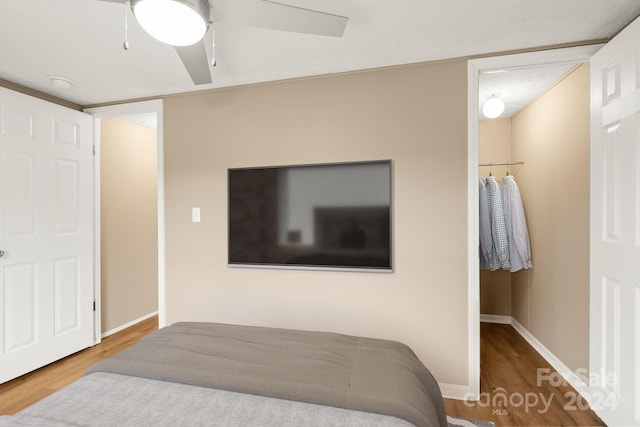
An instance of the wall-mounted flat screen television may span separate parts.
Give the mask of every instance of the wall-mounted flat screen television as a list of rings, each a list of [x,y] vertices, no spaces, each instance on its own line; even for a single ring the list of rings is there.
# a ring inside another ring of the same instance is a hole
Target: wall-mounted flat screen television
[[[392,271],[391,184],[391,160],[377,161],[228,169],[228,262],[230,266],[276,267]]]

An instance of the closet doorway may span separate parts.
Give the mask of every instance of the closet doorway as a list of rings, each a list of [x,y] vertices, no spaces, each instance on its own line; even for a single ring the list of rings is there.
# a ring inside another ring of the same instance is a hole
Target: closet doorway
[[[502,196],[497,201],[514,192],[519,193],[526,219],[518,220],[518,200],[513,200],[514,207],[489,204],[494,209],[486,209],[481,217],[481,248],[487,256],[481,256],[480,287],[480,305],[481,321],[510,323],[530,331],[532,327],[540,330],[535,336],[544,335],[556,322],[571,323],[570,330],[584,335],[583,346],[577,338],[572,347],[588,353],[588,307],[589,185],[589,64],[568,62],[556,64],[485,71],[479,76],[479,95],[481,110],[479,126],[479,176],[488,183],[498,184]],[[484,106],[496,100],[504,101],[505,111],[498,117],[487,117]],[[574,297],[574,306],[559,306],[555,302],[566,301]],[[536,253],[537,262],[535,272],[531,267],[532,250]],[[492,234],[508,236],[508,242],[490,238]],[[482,224],[489,224],[488,211],[492,213],[490,233]],[[553,311],[571,311],[575,307],[574,313],[557,313]],[[540,307],[541,299],[551,304]],[[563,265],[562,269],[555,268],[556,261]],[[550,345],[559,348],[549,336]],[[492,248],[497,257],[490,257]],[[488,257],[492,262],[481,262]]]
[[[469,136],[470,264],[470,342],[472,365],[470,371],[471,385],[480,384],[480,321],[510,324],[559,370],[559,363],[568,371],[589,367],[589,99],[589,58],[600,46],[589,46],[481,59],[470,61],[469,70],[470,105]],[[500,269],[493,271],[480,269],[478,254],[479,243],[478,178],[490,175],[500,181],[507,175],[514,177],[521,195],[529,233],[533,267],[516,272]],[[493,96],[505,99],[505,111],[497,118],[489,119],[482,112],[482,105]],[[525,103],[515,103],[514,98],[526,99]],[[528,97],[521,93],[530,90]]]
[[[162,104],[160,100],[142,102],[97,108],[88,110],[95,118],[96,164],[101,166],[96,171],[96,265],[100,266],[98,274],[100,315],[98,329],[104,337],[154,315],[159,315],[159,323],[163,320],[164,294],[163,183]]]

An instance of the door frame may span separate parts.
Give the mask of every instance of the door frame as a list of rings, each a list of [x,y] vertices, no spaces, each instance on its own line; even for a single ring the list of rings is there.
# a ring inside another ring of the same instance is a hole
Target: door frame
[[[100,207],[100,124],[102,118],[143,113],[156,113],[157,117],[157,213],[158,227],[157,232],[158,254],[158,322],[160,329],[166,325],[165,271],[165,223],[164,182],[164,145],[163,122],[163,101],[159,99],[84,109],[84,112],[94,116],[94,150],[95,154],[94,181],[95,198],[94,202],[95,216],[95,237],[94,260],[96,265],[94,282],[96,307],[94,314],[94,344],[101,342],[101,304],[100,295],[101,283],[100,279],[101,270]]]
[[[477,208],[479,201],[477,186],[479,155],[479,122],[480,118],[479,77],[482,72],[503,69],[519,69],[550,65],[555,65],[581,62],[589,64],[591,56],[601,48],[602,44],[581,46],[475,59],[468,61],[468,140],[467,153],[468,178],[467,191],[468,269],[468,384],[469,392],[466,397],[477,401],[480,395],[480,291],[478,250],[479,244],[479,213]]]

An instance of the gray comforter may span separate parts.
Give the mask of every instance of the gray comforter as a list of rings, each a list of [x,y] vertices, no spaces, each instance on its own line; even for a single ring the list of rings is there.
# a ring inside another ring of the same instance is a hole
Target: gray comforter
[[[346,409],[254,395],[111,373],[95,372],[82,378],[13,416],[0,416],[0,427],[234,427],[416,427],[411,423],[396,417]]]
[[[397,342],[327,333],[204,323],[179,323],[148,335],[134,346],[115,356],[93,366],[88,372],[107,372],[186,384],[218,389],[389,415],[407,420],[418,426],[447,426],[443,401],[436,381],[408,347]]]

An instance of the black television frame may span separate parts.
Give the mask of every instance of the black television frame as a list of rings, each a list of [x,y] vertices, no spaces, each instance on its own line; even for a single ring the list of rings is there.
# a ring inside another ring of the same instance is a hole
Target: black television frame
[[[364,272],[387,273],[392,273],[394,264],[393,259],[394,252],[393,225],[393,163],[391,159],[384,159],[382,160],[373,160],[315,163],[292,164],[238,167],[228,168],[227,173],[227,266],[231,268],[245,268],[299,270],[326,271]],[[360,164],[388,164],[389,174],[388,178],[389,182],[388,225],[388,266],[381,267],[365,266],[323,265],[296,264],[280,263],[259,263],[231,261],[231,184],[230,175],[232,171],[245,170],[291,169],[297,168],[331,166],[350,165],[357,165]]]

